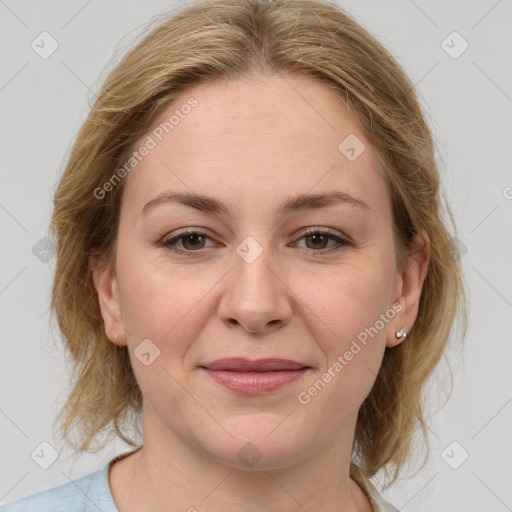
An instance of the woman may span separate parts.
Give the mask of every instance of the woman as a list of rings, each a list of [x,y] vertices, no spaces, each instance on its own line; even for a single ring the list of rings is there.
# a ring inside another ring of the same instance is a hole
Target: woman
[[[426,434],[421,391],[446,348],[457,309],[464,301],[461,271],[440,207],[439,182],[432,139],[409,78],[382,45],[334,4],[312,0],[211,0],[189,8],[163,21],[122,60],[108,76],[80,132],[55,196],[52,226],[58,248],[52,307],[76,370],[76,383],[61,413],[61,434],[79,454],[89,450],[100,432],[114,432],[136,448],[74,482],[27,497],[1,510],[203,511],[394,511],[369,479],[382,469],[393,483],[412,456],[412,439],[418,427]],[[130,435],[135,426],[144,441],[138,444]]]

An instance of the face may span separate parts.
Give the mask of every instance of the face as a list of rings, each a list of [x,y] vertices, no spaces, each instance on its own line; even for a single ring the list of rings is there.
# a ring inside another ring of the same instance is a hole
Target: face
[[[328,86],[306,78],[290,76],[214,82],[187,90],[132,149],[152,146],[126,179],[120,216],[115,274],[97,271],[95,278],[107,332],[111,340],[118,331],[117,344],[128,344],[132,365],[144,397],[144,427],[165,444],[180,443],[233,467],[248,466],[244,453],[259,459],[258,468],[278,468],[291,464],[352,437],[358,410],[374,383],[386,347],[396,345],[395,331],[412,327],[416,310],[404,308],[403,294],[408,277],[397,273],[393,240],[391,202],[378,158],[350,110]],[[294,360],[301,369],[254,373],[214,370],[212,362],[222,358]],[[168,133],[157,127],[178,109],[180,113]],[[336,198],[305,201],[302,195],[331,195]],[[189,201],[176,199],[178,194],[189,194]],[[194,108],[182,108],[193,96]]]

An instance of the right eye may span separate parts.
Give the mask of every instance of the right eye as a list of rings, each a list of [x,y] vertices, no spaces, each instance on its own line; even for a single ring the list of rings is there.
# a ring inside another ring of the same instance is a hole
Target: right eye
[[[161,245],[172,252],[189,256],[196,252],[204,248],[205,241],[211,238],[203,232],[195,231],[190,229],[184,231],[169,239],[161,241]],[[181,241],[183,249],[174,245]]]

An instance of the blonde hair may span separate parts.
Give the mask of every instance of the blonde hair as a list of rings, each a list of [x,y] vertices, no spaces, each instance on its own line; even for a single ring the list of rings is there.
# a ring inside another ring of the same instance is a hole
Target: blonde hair
[[[56,268],[50,304],[74,368],[72,389],[56,420],[61,420],[60,435],[78,452],[90,451],[94,439],[104,431],[115,434],[132,446],[137,446],[128,433],[135,427],[140,431],[142,395],[133,373],[126,346],[118,346],[107,339],[89,264],[90,254],[105,254],[115,269],[116,237],[124,179],[99,200],[94,192],[111,178],[136,140],[145,133],[179,93],[194,85],[218,79],[249,76],[253,71],[272,74],[293,73],[319,80],[346,98],[382,161],[392,202],[397,268],[403,271],[414,233],[427,233],[431,246],[430,260],[421,296],[417,319],[405,343],[386,351],[375,384],[360,408],[356,427],[351,475],[373,476],[382,468],[387,473],[394,467],[393,483],[412,454],[413,437],[419,426],[426,441],[427,436],[421,392],[447,347],[458,308],[462,311],[464,335],[467,323],[466,303],[460,262],[441,214],[440,180],[434,155],[433,139],[422,113],[413,84],[390,53],[379,42],[334,3],[315,0],[209,0],[168,16],[129,52],[108,75],[89,114],[79,132],[55,194],[51,228],[57,247]],[[76,427],[76,442],[68,437]],[[447,204],[446,210],[453,225],[453,217]]]

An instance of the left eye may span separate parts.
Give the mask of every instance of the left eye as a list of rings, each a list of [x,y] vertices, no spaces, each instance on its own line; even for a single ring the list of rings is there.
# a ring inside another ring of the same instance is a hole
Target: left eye
[[[326,231],[317,230],[313,230],[304,234],[299,240],[304,239],[308,239],[313,240],[313,243],[322,245],[322,248],[314,247],[307,247],[313,251],[321,251],[325,249],[324,242],[331,240],[335,241],[339,246],[344,246],[351,245],[350,242],[338,236]]]
[[[173,252],[189,255],[204,248],[205,240],[212,240],[209,236],[202,232],[196,231],[189,231],[162,242],[162,246]],[[352,243],[338,236],[326,231],[317,230],[306,231],[299,240],[312,240],[317,247],[306,247],[313,252],[328,252],[325,245],[330,240],[335,241],[340,247],[345,246],[352,245]],[[183,248],[175,247],[180,240]]]

